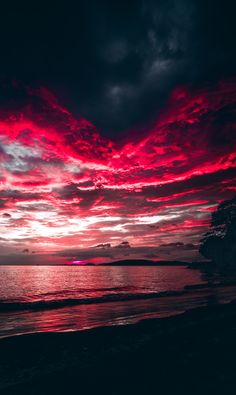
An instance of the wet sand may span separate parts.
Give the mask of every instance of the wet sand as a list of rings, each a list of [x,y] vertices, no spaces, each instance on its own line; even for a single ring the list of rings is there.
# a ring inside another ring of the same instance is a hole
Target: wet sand
[[[115,327],[98,328],[80,332],[37,334],[17,336],[0,340],[0,369],[1,375],[0,394],[91,394],[211,394],[236,394],[236,380],[235,376],[236,360],[236,301],[229,304],[198,308],[179,315],[167,318],[146,320],[137,324]]]

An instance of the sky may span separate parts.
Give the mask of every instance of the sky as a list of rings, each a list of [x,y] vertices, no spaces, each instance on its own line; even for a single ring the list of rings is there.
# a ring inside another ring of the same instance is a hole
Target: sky
[[[211,213],[221,201],[233,197],[236,190],[236,135],[235,131],[236,75],[234,2],[178,0],[156,1],[101,1],[62,2],[55,7],[41,4],[5,4],[0,31],[1,64],[0,69],[0,253],[25,251],[55,251],[79,248],[88,249],[102,243],[109,243],[114,247],[127,240],[133,248],[145,248],[146,253],[153,248],[168,249],[173,259],[178,248],[195,256],[200,239],[209,226]]]

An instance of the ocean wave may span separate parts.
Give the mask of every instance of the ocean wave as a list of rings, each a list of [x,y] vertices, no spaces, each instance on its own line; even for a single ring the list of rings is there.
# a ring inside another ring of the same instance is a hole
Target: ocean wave
[[[112,292],[110,291],[116,292],[116,291],[120,292],[133,291],[138,289],[142,289],[142,287],[126,286],[120,286],[118,287],[113,287],[93,288],[95,287],[90,288],[86,288],[72,289],[58,291],[58,290],[51,292],[40,293],[35,295],[35,296],[42,297],[55,296],[55,297],[59,296],[63,296],[77,294],[84,294],[100,292]]]
[[[111,302],[127,301],[132,300],[150,299],[171,296],[176,296],[184,294],[187,291],[182,290],[178,291],[167,291],[147,293],[131,294],[111,294],[98,297],[82,298],[55,299],[51,300],[25,301],[15,301],[11,302],[7,301],[0,301],[0,312],[18,311],[27,310],[40,310],[61,308],[65,307],[69,307],[78,305],[93,304]]]

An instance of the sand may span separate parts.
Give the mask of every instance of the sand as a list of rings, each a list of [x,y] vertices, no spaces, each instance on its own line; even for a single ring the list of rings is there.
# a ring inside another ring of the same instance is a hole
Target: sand
[[[146,320],[134,325],[101,328],[78,332],[36,334],[11,337],[0,340],[0,391],[1,395],[10,394],[108,394],[174,394],[178,393],[185,394],[236,394],[236,388],[236,301],[226,305],[196,309],[177,316],[159,319]]]

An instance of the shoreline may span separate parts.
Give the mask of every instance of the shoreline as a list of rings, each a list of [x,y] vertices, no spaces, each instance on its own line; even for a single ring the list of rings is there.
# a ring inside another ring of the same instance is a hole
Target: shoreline
[[[177,379],[185,375],[185,383],[181,379],[182,384],[190,384],[191,380],[198,378],[198,382],[202,387],[201,393],[209,393],[210,389],[218,391],[221,386],[224,394],[234,378],[235,365],[234,358],[236,350],[236,299],[230,303],[193,309],[171,317],[147,319],[134,324],[120,326],[104,327],[75,332],[29,334],[0,339],[0,365],[1,377],[0,386],[1,394],[45,394],[64,393],[79,381],[81,387],[87,389],[87,393],[93,393],[97,385],[88,377],[95,378],[99,388],[98,393],[121,394],[142,393],[141,388],[134,379],[140,377],[143,384],[152,386],[158,383],[159,387],[164,390],[170,385],[170,392],[174,389],[168,378],[173,376]],[[127,380],[127,386],[121,388],[118,382],[114,393],[111,387],[114,380]],[[195,390],[198,386],[190,390],[193,394]],[[206,373],[211,376],[205,378]],[[132,387],[132,392],[127,390]]]
[[[70,332],[82,332],[89,329],[97,328],[122,326],[139,323],[140,321],[150,319],[155,320],[178,315],[182,313],[200,308],[204,306],[210,308],[218,305],[227,304],[236,299],[236,287],[235,280],[211,283],[201,283],[185,286],[183,289],[174,291],[161,291],[157,293],[118,295],[109,295],[105,297],[85,300],[83,299],[71,299],[47,301],[38,301],[18,303],[3,303],[0,308],[0,340],[16,336],[30,334]]]

